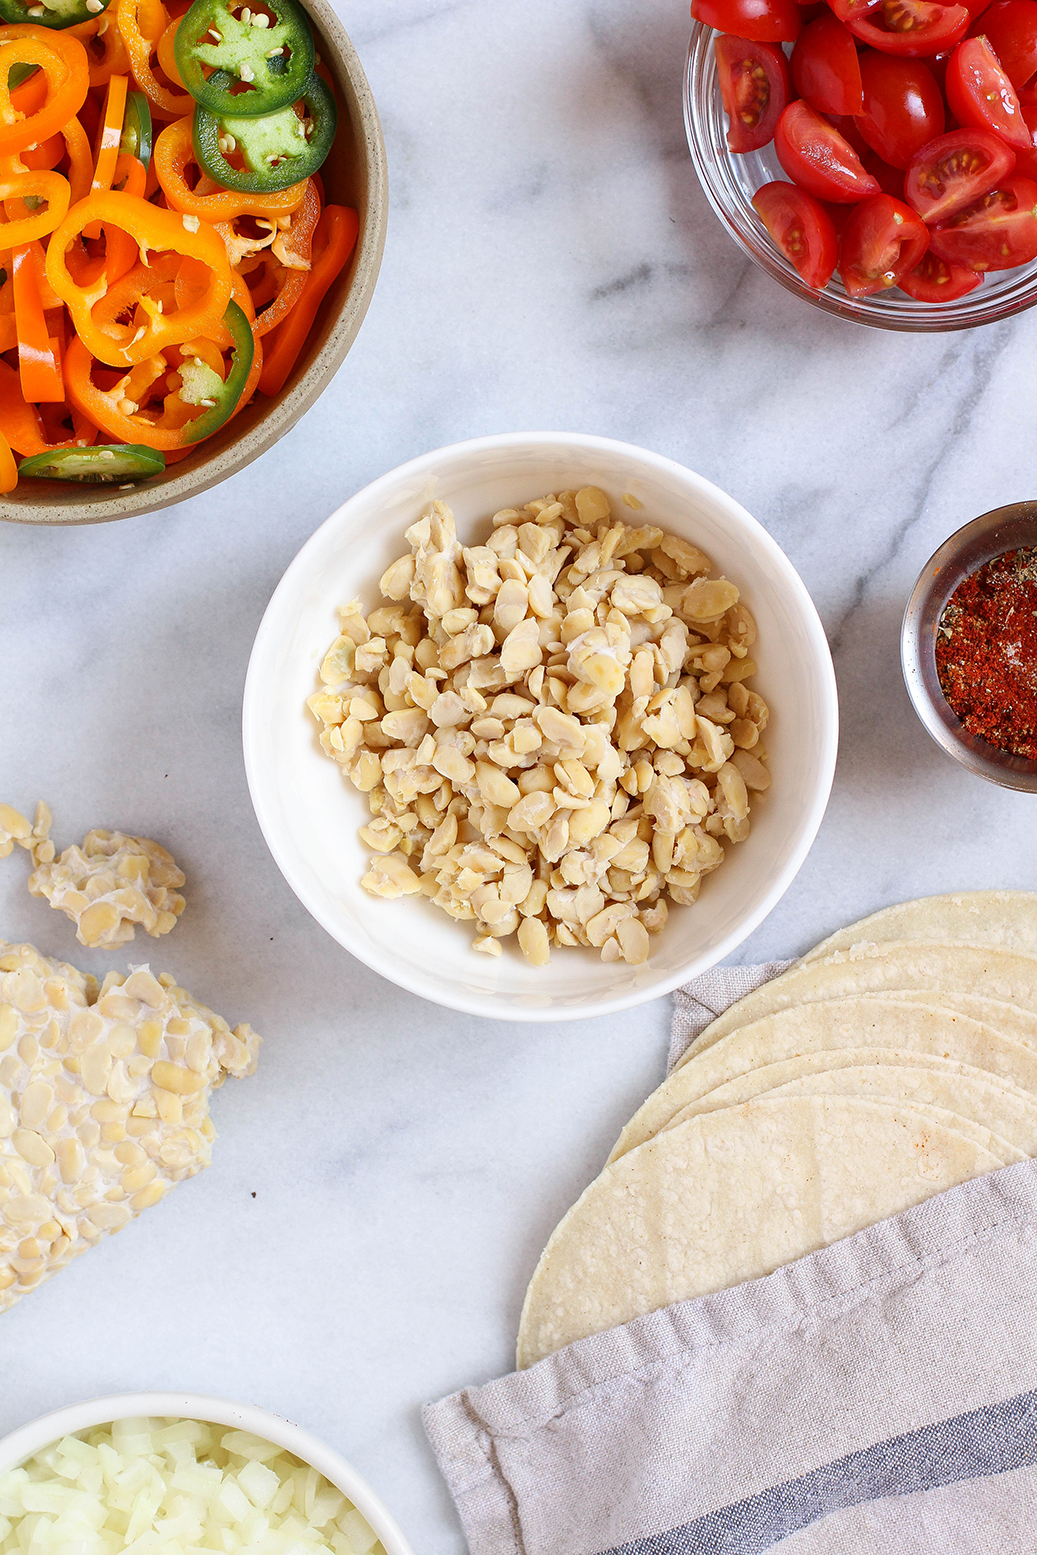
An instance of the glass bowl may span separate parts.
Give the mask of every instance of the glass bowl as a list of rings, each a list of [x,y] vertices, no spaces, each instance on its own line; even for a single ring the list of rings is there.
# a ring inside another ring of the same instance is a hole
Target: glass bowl
[[[875,327],[913,332],[928,332],[970,328],[1010,317],[1037,303],[1037,261],[1011,270],[992,273],[972,292],[958,300],[937,304],[917,302],[895,288],[860,299],[848,297],[837,272],[822,292],[809,287],[776,248],[751,203],[754,193],[764,184],[776,179],[788,181],[776,157],[773,142],[755,153],[732,155],[726,143],[726,119],[721,99],[713,46],[714,29],[694,21],[684,80],[684,109],[686,130],[693,163],[706,196],[736,243],[762,268],[789,291],[830,314]]]
[[[1009,550],[1037,545],[1037,500],[1008,505],[979,516],[950,536],[924,566],[909,600],[902,625],[901,656],[907,692],[924,727],[941,748],[972,772],[1005,788],[1037,793],[1037,762],[1006,753],[966,730],[944,698],[937,671],[935,652],[937,627],[945,605],[960,583],[986,562]]]

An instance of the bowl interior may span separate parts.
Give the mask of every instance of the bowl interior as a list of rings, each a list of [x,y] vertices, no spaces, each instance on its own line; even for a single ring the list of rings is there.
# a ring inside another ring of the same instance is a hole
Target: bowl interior
[[[411,1548],[395,1520],[372,1489],[339,1454],[297,1426],[257,1406],[241,1405],[202,1395],[171,1393],[139,1393],[89,1400],[62,1408],[27,1424],[0,1440],[0,1476],[61,1438],[121,1419],[166,1417],[202,1421],[245,1431],[281,1446],[317,1470],[346,1495],[378,1535],[387,1555],[413,1555]]]
[[[944,608],[960,582],[986,562],[1015,548],[1037,546],[1037,501],[1014,504],[980,516],[950,537],[925,566],[909,601],[902,629],[902,660],[907,689],[921,721],[938,744],[971,771],[1000,785],[1037,793],[1037,762],[1003,752],[965,729],[945,699],[939,681],[935,656],[936,630]]]
[[[429,455],[374,483],[344,505],[306,544],[274,594],[256,640],[245,693],[245,759],[256,814],[277,862],[303,904],[341,944],[384,976],[442,1004],[483,1014],[534,1020],[584,1014],[634,1004],[668,989],[725,956],[771,908],[795,874],[820,823],[832,779],[837,731],[835,680],[823,631],[805,588],[782,552],[755,521],[714,486],[669,461],[606,440],[548,435],[539,438],[485,439]],[[471,925],[456,923],[425,899],[374,900],[358,886],[370,855],[356,836],[367,815],[366,802],[322,753],[305,699],[317,686],[317,666],[337,633],[336,606],[358,595],[367,610],[378,602],[377,581],[385,567],[406,549],[403,532],[432,497],[443,498],[453,508],[463,542],[479,543],[494,511],[553,491],[593,483],[607,490],[616,513],[635,522],[653,521],[701,546],[740,588],[759,625],[757,688],[773,710],[765,740],[775,781],[754,808],[752,834],[704,884],[697,904],[673,909],[647,965],[603,964],[591,949],[555,950],[548,968],[534,969],[509,945],[493,960],[471,951]],[[644,504],[640,513],[622,503],[626,492]]]
[[[26,478],[0,501],[0,518],[33,523],[90,523],[155,510],[205,490],[242,468],[290,429],[327,386],[357,334],[374,289],[383,248],[387,210],[387,189],[383,143],[375,105],[358,57],[328,0],[302,0],[314,29],[317,51],[333,76],[340,115],[335,145],[321,171],[327,202],[347,205],[358,211],[361,231],[350,262],[328,290],[291,375],[277,396],[259,397],[211,438],[160,475],[126,489]]]
[[[730,233],[749,255],[785,288],[827,312],[864,324],[903,331],[926,332],[972,327],[1013,315],[1037,302],[1037,262],[988,275],[977,289],[957,301],[933,304],[920,302],[895,289],[856,299],[847,294],[837,272],[821,293],[804,284],[795,269],[775,247],[750,201],[763,184],[776,180],[789,181],[776,156],[773,142],[756,152],[734,155],[727,148],[726,125],[713,46],[714,29],[694,22],[684,82],[686,132],[695,168],[708,199]]]

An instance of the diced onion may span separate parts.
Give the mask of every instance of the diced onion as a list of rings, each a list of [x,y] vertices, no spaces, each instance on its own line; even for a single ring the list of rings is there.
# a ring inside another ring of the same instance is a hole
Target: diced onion
[[[247,1555],[385,1555],[371,1527],[348,1499],[316,1470],[274,1444],[250,1434],[198,1421],[138,1418],[119,1421],[60,1440],[0,1477],[0,1555]]]

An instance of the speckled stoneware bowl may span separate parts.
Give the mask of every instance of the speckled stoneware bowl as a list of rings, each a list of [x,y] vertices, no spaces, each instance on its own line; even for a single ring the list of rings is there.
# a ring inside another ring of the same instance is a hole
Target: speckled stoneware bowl
[[[0,500],[0,519],[33,524],[79,524],[105,522],[161,509],[211,488],[244,467],[283,436],[320,396],[343,361],[360,328],[375,287],[385,240],[388,196],[384,143],[374,100],[356,52],[328,0],[302,0],[314,25],[317,50],[334,77],[340,113],[336,145],[321,171],[328,201],[353,206],[360,215],[360,236],[351,262],[326,295],[306,346],[280,394],[268,399],[261,396],[187,458],[170,466],[162,475],[134,484],[133,489],[26,478]]]

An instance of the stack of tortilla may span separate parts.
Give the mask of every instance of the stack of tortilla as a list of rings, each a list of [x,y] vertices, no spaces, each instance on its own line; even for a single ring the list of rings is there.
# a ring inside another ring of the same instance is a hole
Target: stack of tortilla
[[[603,1171],[556,1228],[529,1285],[520,1326],[517,1365],[525,1367],[567,1344],[667,1305],[756,1278],[968,1179],[1037,1154],[1037,893],[978,892],[913,901],[882,911],[830,937],[785,973],[731,1006],[704,1031],[668,1078],[626,1125]]]

